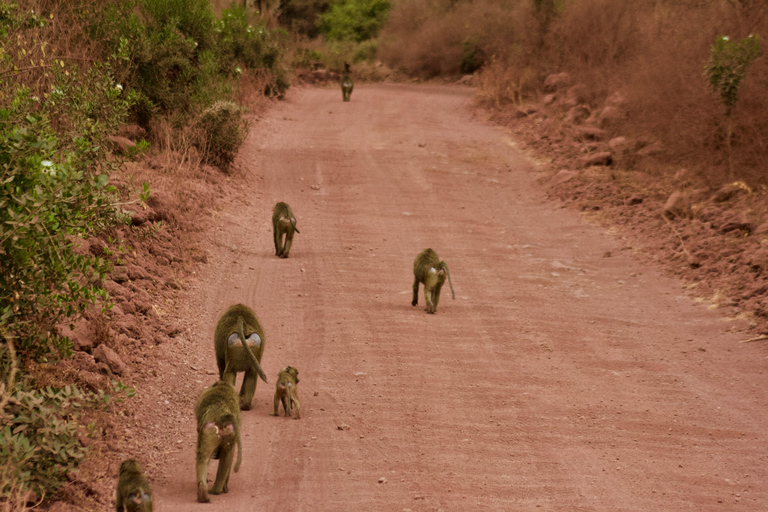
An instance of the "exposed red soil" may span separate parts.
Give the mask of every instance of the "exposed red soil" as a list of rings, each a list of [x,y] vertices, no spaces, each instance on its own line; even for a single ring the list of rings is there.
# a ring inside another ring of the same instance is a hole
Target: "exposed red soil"
[[[552,172],[518,150],[523,140],[485,122],[472,107],[473,90],[461,87],[361,85],[347,104],[336,89],[298,89],[254,126],[231,177],[201,175],[199,197],[210,212],[188,236],[196,251],[182,253],[176,266],[178,286],[165,286],[169,265],[158,265],[145,303],[150,306],[133,319],[148,319],[136,346],[124,351],[138,393],[98,446],[104,455],[83,467],[93,493],[109,496],[121,457],[134,457],[144,464],[160,510],[328,510],[623,510],[764,510],[768,497],[768,389],[768,344],[738,342],[755,335],[748,322],[696,303],[684,281],[671,277],[652,259],[656,245],[639,249],[639,228],[618,234],[587,222],[582,214],[550,198],[541,180]],[[262,363],[272,384],[259,383],[253,409],[243,413],[244,459],[239,473],[231,475],[229,494],[213,496],[211,505],[196,504],[194,466],[195,423],[193,409],[197,395],[217,378],[212,342],[215,322],[226,307],[239,301],[253,307],[265,328],[266,346]],[[430,246],[449,264],[457,298],[445,287],[435,316],[411,305],[412,258]],[[299,368],[302,420],[270,417],[276,372],[286,364]],[[291,204],[300,227],[288,260],[276,258],[272,244],[271,209],[278,200]],[[606,193],[600,211],[613,210],[614,196]]]

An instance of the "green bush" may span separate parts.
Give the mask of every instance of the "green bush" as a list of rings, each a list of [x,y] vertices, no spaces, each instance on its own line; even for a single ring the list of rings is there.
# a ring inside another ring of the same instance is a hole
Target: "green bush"
[[[81,390],[74,386],[65,386],[59,389],[48,386],[42,389],[36,389],[28,382],[19,383],[10,391],[7,404],[0,411],[0,460],[5,471],[0,486],[0,500],[19,489],[31,490],[39,496],[51,496],[66,482],[66,474],[84,458],[87,449],[80,440],[83,436],[92,435],[91,429],[83,425],[85,416],[95,409],[107,411],[113,402],[118,402],[135,395],[135,390],[114,380],[109,394],[102,391],[95,393]],[[6,361],[6,353],[0,352],[0,357]]]
[[[235,5],[223,11],[220,19],[216,19],[209,0],[134,0],[112,4],[97,15],[91,29],[92,36],[104,40],[108,58],[119,68],[116,75],[125,77],[126,86],[138,94],[134,116],[136,121],[148,127],[150,118],[159,113],[172,116],[180,126],[216,102],[231,100],[244,73],[251,70],[264,71],[271,79],[265,94],[282,96],[289,84],[281,62],[285,43],[284,32],[251,23],[246,9]]]
[[[711,89],[720,95],[721,101],[728,111],[734,108],[738,101],[738,92],[741,81],[745,78],[747,71],[751,65],[762,53],[760,42],[758,36],[751,35],[738,42],[732,41],[726,36],[720,36],[710,50],[710,56],[705,68],[705,74],[709,81]]]
[[[385,22],[390,8],[389,0],[335,0],[329,11],[320,16],[320,30],[329,40],[361,42],[376,37]]]
[[[323,56],[321,52],[315,49],[303,48],[298,48],[295,53],[292,64],[293,68],[312,69],[317,69],[323,67]]]
[[[111,111],[96,97],[103,94],[95,70],[87,87],[80,86],[80,94],[74,94],[74,83],[61,82],[43,103],[30,95],[26,86],[16,86],[14,99],[4,108],[0,108],[0,209],[3,213],[0,223],[0,322],[17,339],[20,352],[41,355],[51,351],[69,354],[69,342],[56,334],[56,324],[84,312],[87,306],[105,297],[105,293],[97,284],[108,269],[108,263],[98,258],[76,254],[72,242],[80,237],[88,236],[118,222],[110,202],[113,188],[109,186],[102,143],[108,126],[117,122],[127,106]],[[57,113],[60,135],[54,129],[49,112]],[[117,92],[107,75],[102,75],[103,85]]]
[[[288,2],[284,2],[278,18],[282,26],[288,27],[293,32],[307,37],[312,39],[318,37],[320,33],[318,25],[318,20],[319,16],[326,12],[331,4],[331,0],[292,0]]]
[[[234,5],[228,9],[223,10],[221,18],[217,25],[218,41],[218,57],[221,73],[239,78],[246,70],[265,70],[270,78],[264,92],[267,96],[276,96],[282,98],[289,85],[288,77],[282,66],[282,58],[287,42],[287,33],[282,29],[270,30],[261,24],[253,25],[249,23],[247,11],[243,8]]]
[[[23,486],[42,496],[57,490],[65,480],[66,475],[85,455],[86,449],[78,439],[78,426],[76,420],[81,409],[88,404],[90,397],[74,386],[67,386],[63,389],[57,390],[50,388],[35,390],[25,386],[18,386],[5,409],[3,416],[5,426],[0,433],[0,458],[13,470],[0,489],[0,496],[4,496],[12,490],[10,486],[18,482],[23,482]]]
[[[201,138],[197,145],[205,161],[227,168],[233,161],[238,149],[246,137],[248,130],[248,123],[243,117],[243,110],[236,103],[227,101],[219,101],[204,111],[200,118],[199,123],[202,133]]]
[[[153,29],[166,29],[172,27],[188,38],[202,51],[212,48],[216,44],[216,40],[213,29],[215,22],[215,17],[210,0],[142,0],[143,7],[148,16]]]
[[[475,41],[468,39],[464,41],[462,49],[460,67],[461,74],[471,74],[481,68],[484,63],[483,53]]]

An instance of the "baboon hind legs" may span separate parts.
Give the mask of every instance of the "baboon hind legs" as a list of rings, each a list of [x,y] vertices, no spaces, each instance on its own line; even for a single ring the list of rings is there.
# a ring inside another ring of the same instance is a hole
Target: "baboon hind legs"
[[[245,371],[242,385],[239,393],[240,401],[240,410],[251,410],[253,398],[257,387],[258,376],[254,370],[249,369]]]
[[[287,232],[285,238],[285,242],[282,251],[281,257],[284,258],[288,258],[290,249],[292,245],[293,237],[293,233],[291,232]]]
[[[228,493],[228,480],[230,475],[231,469],[235,454],[235,448],[233,444],[227,449],[222,449],[222,454],[220,458],[216,478],[210,493],[215,495],[224,493]]]
[[[288,258],[290,249],[292,245],[293,237],[293,233],[287,232],[285,233],[284,244],[283,241],[283,234],[278,235],[276,232],[274,239],[275,239],[275,248],[277,256],[283,258]]]
[[[239,392],[240,406],[240,410],[251,410],[253,398],[257,387],[258,375],[252,368],[250,368],[244,372],[243,381]],[[228,368],[223,373],[222,381],[223,380],[235,388],[237,372],[232,371]]]

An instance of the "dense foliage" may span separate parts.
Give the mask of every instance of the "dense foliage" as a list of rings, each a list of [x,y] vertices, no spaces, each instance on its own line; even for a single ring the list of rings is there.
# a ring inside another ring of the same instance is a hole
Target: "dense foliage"
[[[95,408],[106,410],[113,401],[122,401],[125,397],[134,395],[134,390],[114,381],[110,395],[104,392],[91,393],[69,385],[57,390],[49,386],[36,390],[25,384],[20,384],[11,392],[7,406],[0,414],[3,425],[0,429],[0,460],[5,461],[4,470],[9,473],[1,473],[0,496],[7,496],[16,490],[12,488],[15,482],[25,482],[25,486],[39,496],[43,496],[58,489],[66,478],[66,473],[85,457],[87,450],[79,438],[93,434],[93,429],[83,421],[89,411]]]
[[[231,99],[243,73],[255,70],[265,71],[270,78],[264,92],[281,96],[289,85],[281,60],[283,32],[250,23],[245,8],[234,6],[224,10],[220,19],[215,19],[209,0],[129,0],[113,3],[102,11],[91,27],[92,35],[105,43],[106,57],[112,56],[118,74],[129,89],[137,91],[141,99],[133,113],[139,123],[148,125],[151,118],[158,113],[171,113],[182,119],[201,112],[217,101]]]
[[[762,54],[759,37],[750,35],[739,42],[732,41],[726,36],[720,36],[710,50],[710,56],[705,68],[705,73],[709,81],[711,89],[719,94],[723,103],[729,110],[736,106],[738,99],[738,92],[740,84],[745,77],[749,66]]]
[[[25,503],[27,491],[50,498],[86,452],[81,440],[90,431],[83,424],[85,410],[110,402],[104,391],[83,391],[71,386],[39,388],[28,369],[71,353],[71,343],[59,334],[61,326],[72,322],[90,307],[108,307],[108,298],[101,285],[111,265],[103,256],[80,249],[86,239],[97,236],[107,239],[106,233],[124,220],[120,205],[127,201],[147,200],[148,184],[140,197],[122,198],[110,184],[110,175],[122,161],[110,153],[110,138],[122,123],[133,120],[148,128],[151,142],[155,124],[194,128],[194,143],[204,158],[223,167],[232,161],[247,132],[244,110],[233,101],[246,77],[261,88],[257,93],[282,96],[289,84],[281,63],[285,33],[252,22],[244,8],[232,7],[216,17],[208,0],[74,0],[69,2],[19,0],[0,3],[0,426],[0,504]],[[126,394],[118,383],[110,393]]]
[[[320,16],[320,28],[322,33],[332,40],[361,42],[376,37],[385,22],[390,8],[389,0],[335,0],[329,11]]]
[[[320,35],[319,24],[319,16],[326,12],[331,4],[331,0],[291,0],[284,5],[280,11],[279,20],[281,24],[293,32],[311,38],[315,38]]]

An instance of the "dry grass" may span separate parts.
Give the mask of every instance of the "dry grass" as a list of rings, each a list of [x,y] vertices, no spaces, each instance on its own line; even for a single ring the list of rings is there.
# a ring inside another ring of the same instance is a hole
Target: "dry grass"
[[[760,35],[764,48],[768,42],[768,4],[760,0],[722,1],[676,0],[566,0],[559,14],[547,22],[535,11],[530,0],[476,0],[472,2],[451,2],[447,0],[400,0],[393,8],[389,22],[382,35],[380,54],[385,63],[419,77],[458,74],[462,47],[468,39],[477,45],[487,58],[478,78],[480,98],[496,105],[537,100],[546,75],[567,70],[575,82],[584,86],[584,101],[593,109],[617,91],[626,99],[624,120],[612,127],[618,134],[662,140],[667,150],[660,165],[673,170],[683,165],[694,170],[713,187],[729,179],[727,170],[725,109],[703,75],[710,47],[721,34],[738,40],[752,34]],[[742,84],[733,129],[733,161],[736,177],[753,184],[768,184],[768,59],[764,55],[753,64]]]

